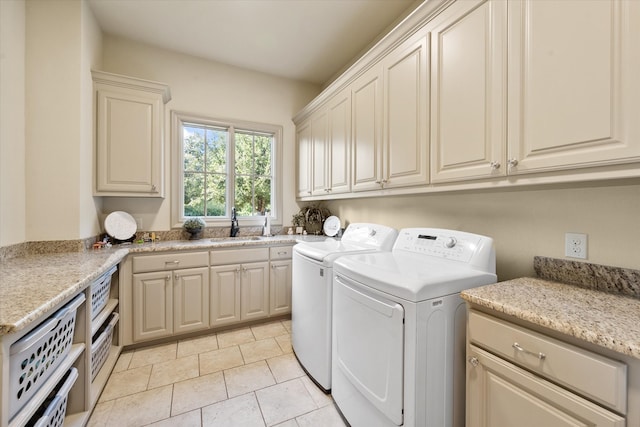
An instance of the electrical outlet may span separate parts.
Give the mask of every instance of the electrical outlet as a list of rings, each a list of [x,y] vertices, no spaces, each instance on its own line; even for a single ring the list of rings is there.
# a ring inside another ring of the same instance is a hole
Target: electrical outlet
[[[588,252],[587,251],[587,235],[579,233],[565,233],[565,256],[567,257],[583,259],[587,259]]]

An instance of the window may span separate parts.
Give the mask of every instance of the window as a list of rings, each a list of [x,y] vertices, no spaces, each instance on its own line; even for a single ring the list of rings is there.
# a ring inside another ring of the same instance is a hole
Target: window
[[[227,226],[231,215],[231,208],[235,206],[241,225],[261,225],[264,212],[270,209],[274,222],[278,222],[280,201],[278,171],[282,128],[277,126],[235,121],[214,120],[176,112],[172,112],[173,131],[172,136],[173,154],[172,211],[173,223],[176,228],[189,216],[203,217],[209,226],[222,225]]]

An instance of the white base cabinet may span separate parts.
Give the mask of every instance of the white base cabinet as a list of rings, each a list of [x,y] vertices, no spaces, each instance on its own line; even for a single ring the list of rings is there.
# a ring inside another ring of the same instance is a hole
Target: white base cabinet
[[[466,406],[466,427],[488,427],[505,426],[536,427],[543,426],[564,427],[574,426],[625,427],[628,406],[627,397],[628,378],[627,365],[621,362],[471,309],[469,315],[467,333]]]
[[[133,305],[134,311],[133,322],[134,340],[138,341],[169,336],[175,333],[195,331],[208,328],[209,322],[209,272],[207,267],[200,268],[133,274]]]
[[[291,261],[292,245],[270,247],[251,247],[205,251],[179,251],[166,253],[134,254],[127,257],[121,265],[121,329],[121,341],[125,346],[193,332],[286,314],[291,312]]]

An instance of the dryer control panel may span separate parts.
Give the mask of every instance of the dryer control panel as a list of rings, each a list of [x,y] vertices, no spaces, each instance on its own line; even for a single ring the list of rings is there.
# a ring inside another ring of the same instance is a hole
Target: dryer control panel
[[[470,264],[483,265],[491,261],[491,257],[495,256],[493,252],[493,240],[485,236],[454,230],[423,228],[410,228],[400,230],[399,234],[392,251],[401,250],[429,256],[454,260]]]

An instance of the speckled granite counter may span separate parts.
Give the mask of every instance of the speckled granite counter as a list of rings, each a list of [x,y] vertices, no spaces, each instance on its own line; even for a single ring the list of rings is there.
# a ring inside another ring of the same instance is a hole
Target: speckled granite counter
[[[121,261],[130,253],[184,250],[206,250],[225,247],[262,246],[278,244],[293,244],[299,241],[314,241],[327,239],[323,236],[312,236],[278,235],[279,236],[254,238],[250,237],[207,239],[191,241],[166,241],[155,243],[125,245],[94,251],[33,255],[14,258],[0,263],[0,335],[16,332],[43,316],[64,300],[76,294],[111,267]]]
[[[609,293],[537,278],[521,278],[463,291],[462,298],[471,303],[537,325],[640,359],[640,299],[614,293]]]

